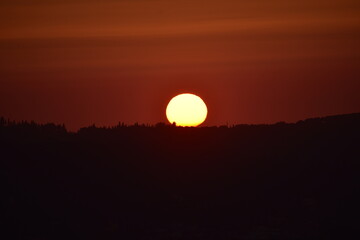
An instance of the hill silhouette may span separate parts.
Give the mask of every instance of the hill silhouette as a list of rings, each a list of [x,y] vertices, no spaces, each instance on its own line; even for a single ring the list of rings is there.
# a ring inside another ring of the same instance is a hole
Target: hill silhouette
[[[63,125],[16,122],[0,119],[0,133],[1,219],[2,233],[9,239],[207,239],[355,239],[360,225],[359,210],[360,113],[309,119],[295,123],[278,123],[271,125],[243,125],[215,127],[183,128],[162,124],[151,126],[138,125],[128,126],[121,124],[110,128],[86,127],[75,133],[67,131]]]

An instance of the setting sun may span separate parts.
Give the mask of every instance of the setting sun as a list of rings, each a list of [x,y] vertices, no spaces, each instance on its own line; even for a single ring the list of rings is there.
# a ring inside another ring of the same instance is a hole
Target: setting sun
[[[192,127],[197,126],[204,122],[207,116],[207,109],[206,105],[203,100],[199,97],[193,94],[185,93],[187,94],[182,94],[178,95],[171,99],[167,107],[166,112],[166,116],[170,123],[174,123],[175,122],[177,126],[185,126]]]

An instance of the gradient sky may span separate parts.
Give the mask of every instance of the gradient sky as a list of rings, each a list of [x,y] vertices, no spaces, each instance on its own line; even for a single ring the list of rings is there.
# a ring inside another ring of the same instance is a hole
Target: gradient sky
[[[121,122],[131,124],[135,122],[151,124],[166,120],[165,109],[170,98],[178,93],[191,92],[202,97],[208,105],[209,115],[204,125],[215,125],[241,123],[270,123],[278,121],[294,121],[309,117],[356,112],[360,110],[360,0],[337,0],[333,1],[307,0],[200,0],[65,0],[61,1],[41,0],[0,0],[0,115],[15,120],[34,120],[40,122],[64,123],[71,131],[88,124],[111,125]]]

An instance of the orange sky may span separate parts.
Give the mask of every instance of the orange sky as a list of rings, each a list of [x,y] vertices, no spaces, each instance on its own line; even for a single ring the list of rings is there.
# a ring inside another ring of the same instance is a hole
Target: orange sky
[[[0,8],[0,115],[17,120],[27,119],[42,122],[65,123],[71,130],[94,123],[98,125],[111,125],[121,121],[127,123],[154,123],[166,120],[165,113],[166,104],[172,96],[182,92],[192,92],[202,97],[208,103],[209,115],[205,125],[214,125],[240,123],[269,123],[279,121],[295,121],[303,118],[360,111],[360,2],[356,0],[319,1],[260,0],[247,1],[235,0],[131,0],[66,0],[60,1],[38,0],[1,0]]]

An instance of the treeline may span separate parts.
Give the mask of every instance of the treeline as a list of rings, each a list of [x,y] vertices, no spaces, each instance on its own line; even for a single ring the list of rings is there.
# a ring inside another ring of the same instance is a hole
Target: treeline
[[[353,124],[358,122],[360,117],[360,113],[355,113],[351,114],[339,115],[325,117],[311,118],[305,120],[301,120],[295,123],[278,122],[274,124],[239,124],[227,125],[213,126],[199,127],[201,128],[214,129],[218,128],[220,129],[235,128],[239,129],[240,128],[244,129],[247,128],[258,128],[279,127],[283,126],[306,125],[311,126],[322,124],[320,125],[333,124]],[[65,124],[58,124],[50,123],[40,124],[33,121],[21,120],[23,121],[17,121],[0,117],[0,127],[5,128],[33,129],[40,129],[52,131],[53,130],[59,131],[68,132],[66,128]],[[123,122],[119,122],[116,126],[97,126],[94,124],[90,126],[80,128],[79,132],[80,131],[88,129],[96,129],[111,130],[125,128],[167,128],[176,127],[183,128],[175,125],[177,123],[169,124],[161,122],[154,124],[144,124],[136,123],[132,125]]]
[[[15,122],[0,118],[0,160],[1,196],[0,222],[4,233],[15,239],[63,239],[71,237],[82,239],[292,239],[357,239],[359,226],[360,178],[360,113],[352,114],[309,119],[293,123],[281,122],[269,125],[245,125],[210,127],[186,128],[163,124],[152,126],[138,124],[130,126],[121,123],[112,127],[85,126],[75,133],[67,131],[64,125],[46,124],[37,124],[33,122]]]

